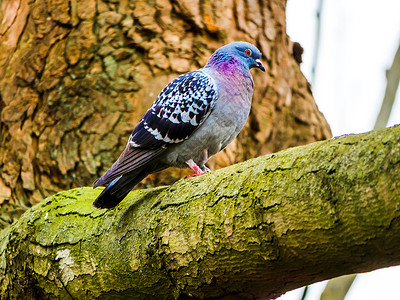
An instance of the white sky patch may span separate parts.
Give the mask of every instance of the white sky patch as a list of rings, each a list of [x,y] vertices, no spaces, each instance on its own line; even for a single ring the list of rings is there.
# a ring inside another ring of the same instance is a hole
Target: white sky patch
[[[371,0],[343,0],[329,1],[325,0],[322,15],[320,50],[315,83],[313,87],[314,96],[319,108],[324,114],[331,126],[334,136],[350,133],[366,132],[372,129],[379,110],[386,86],[386,70],[390,68],[396,51],[400,42],[400,0],[383,0],[378,2]],[[307,78],[311,79],[311,69],[313,56],[316,20],[316,10],[319,0],[305,0],[299,1],[289,0],[287,12],[287,28],[291,40],[300,42],[304,49],[302,69]],[[400,124],[400,110],[395,108],[399,106],[400,98],[398,91],[395,105],[388,125]]]

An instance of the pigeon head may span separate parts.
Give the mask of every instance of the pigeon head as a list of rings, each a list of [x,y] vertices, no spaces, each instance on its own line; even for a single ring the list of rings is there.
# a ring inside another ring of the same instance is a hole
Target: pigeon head
[[[241,68],[245,71],[248,71],[252,68],[257,68],[265,72],[265,69],[260,60],[261,56],[261,52],[253,45],[249,43],[245,42],[233,42],[216,50],[210,58],[205,67],[209,67],[224,68],[222,69],[230,68],[232,64],[236,67]]]

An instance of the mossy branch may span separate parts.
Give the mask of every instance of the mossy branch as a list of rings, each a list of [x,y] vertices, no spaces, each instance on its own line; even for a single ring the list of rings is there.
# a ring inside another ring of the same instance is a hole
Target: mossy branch
[[[54,195],[26,212],[19,221],[0,233],[0,298],[39,298],[85,299],[98,298],[138,299],[209,298],[250,299],[275,297],[289,290],[317,281],[355,272],[363,272],[400,263],[400,126],[359,135],[351,135],[290,149],[274,154],[254,159],[198,177],[180,180],[171,186],[133,192],[114,210],[96,210],[90,205],[100,191],[89,188],[79,188]]]

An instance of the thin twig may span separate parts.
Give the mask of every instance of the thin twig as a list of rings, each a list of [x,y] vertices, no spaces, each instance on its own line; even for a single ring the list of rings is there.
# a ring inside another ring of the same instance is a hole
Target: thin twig
[[[320,42],[321,26],[321,17],[323,6],[323,0],[319,0],[319,2],[316,14],[316,22],[317,22],[315,39],[314,48],[314,54],[312,67],[311,82],[312,85],[315,86],[316,70],[318,61],[319,51]]]
[[[374,129],[385,128],[389,119],[394,102],[400,79],[400,43],[399,47],[395,55],[391,68],[386,72],[387,84],[385,94],[382,103],[380,111],[375,123]]]

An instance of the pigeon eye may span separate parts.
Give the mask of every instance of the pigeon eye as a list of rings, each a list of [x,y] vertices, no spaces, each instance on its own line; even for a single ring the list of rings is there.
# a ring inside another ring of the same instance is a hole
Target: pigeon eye
[[[246,49],[245,52],[246,55],[251,56],[252,53],[250,49]]]

